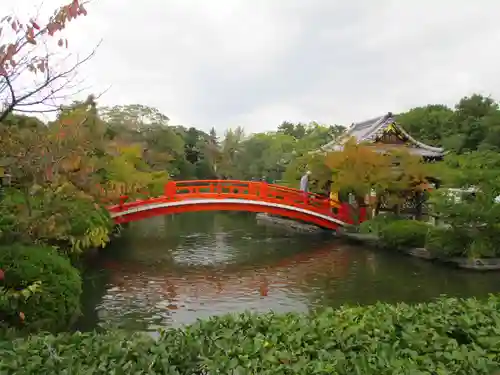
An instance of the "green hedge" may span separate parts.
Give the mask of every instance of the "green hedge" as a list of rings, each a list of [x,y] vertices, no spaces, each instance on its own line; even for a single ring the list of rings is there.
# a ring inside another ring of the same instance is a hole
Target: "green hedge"
[[[426,249],[434,255],[438,257],[446,258],[455,257],[486,258],[500,257],[500,239],[498,234],[498,230],[492,230],[488,228],[477,232],[467,231],[462,228],[444,227],[434,227],[429,232],[426,239]]]
[[[157,341],[146,335],[111,332],[106,334],[88,333],[63,334],[56,336],[34,336],[24,339],[0,342],[0,374],[7,374],[198,374],[362,374],[366,375],[421,374],[491,374],[499,368],[500,359],[500,298],[492,295],[488,300],[465,299],[441,299],[434,302],[415,305],[391,305],[381,303],[365,307],[346,307],[310,315],[292,314],[280,315],[270,314],[260,315],[246,314],[213,318],[182,329],[165,331]]]
[[[414,220],[399,220],[388,224],[380,230],[379,237],[381,245],[388,248],[400,249],[415,248],[420,248],[425,246],[427,234],[432,227],[431,225],[425,222]]]
[[[3,288],[14,290],[27,287],[40,281],[40,289],[25,300],[19,300],[19,307],[3,301],[0,305],[0,315],[7,316],[21,312],[25,316],[23,326],[29,330],[58,330],[67,328],[80,313],[81,278],[78,272],[67,259],[58,254],[56,250],[50,247],[26,246],[15,245],[0,247],[0,268],[5,272],[5,277],[0,283]]]
[[[401,217],[396,215],[392,213],[383,213],[385,214],[380,214],[376,216],[371,219],[364,222],[359,225],[359,233],[369,233],[377,235],[379,234],[381,230],[391,223],[402,219]]]
[[[467,249],[470,243],[470,240],[467,235],[462,231],[453,228],[435,227],[428,232],[426,240],[425,248],[432,254],[437,257],[447,258],[450,257],[467,257]]]

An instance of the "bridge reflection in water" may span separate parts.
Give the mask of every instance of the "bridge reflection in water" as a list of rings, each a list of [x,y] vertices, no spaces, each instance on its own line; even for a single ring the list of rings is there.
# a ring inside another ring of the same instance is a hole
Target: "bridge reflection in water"
[[[372,303],[378,300],[393,302],[429,300],[443,293],[454,295],[485,295],[489,292],[500,291],[495,276],[466,273],[396,254],[384,253],[348,246],[337,241],[312,235],[290,235],[278,228],[259,227],[253,214],[232,214],[194,213],[151,219],[133,224],[124,237],[108,250],[108,257],[87,274],[85,294],[87,316],[84,326],[91,329],[96,323],[108,323],[134,330],[154,330],[160,327],[180,325],[213,315],[247,310],[284,312],[301,311],[346,303]]]

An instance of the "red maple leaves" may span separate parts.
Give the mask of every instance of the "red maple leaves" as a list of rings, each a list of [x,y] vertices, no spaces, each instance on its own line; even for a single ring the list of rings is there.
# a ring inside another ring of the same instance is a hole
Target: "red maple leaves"
[[[9,71],[17,66],[17,62],[15,56],[28,45],[36,45],[38,39],[45,35],[52,36],[58,31],[63,30],[66,26],[66,22],[70,22],[80,16],[87,16],[87,11],[83,5],[78,0],[74,0],[69,4],[61,7],[54,12],[54,14],[46,24],[42,26],[32,19],[27,23],[22,23],[16,18],[12,16],[6,16],[0,20],[0,36],[3,28],[2,24],[7,23],[14,32],[16,36],[15,41],[0,46],[0,76],[7,76]],[[43,73],[46,69],[46,64],[44,60],[35,56],[29,64],[29,70],[33,72],[40,71]],[[58,39],[58,47],[68,47],[68,41],[65,39]]]

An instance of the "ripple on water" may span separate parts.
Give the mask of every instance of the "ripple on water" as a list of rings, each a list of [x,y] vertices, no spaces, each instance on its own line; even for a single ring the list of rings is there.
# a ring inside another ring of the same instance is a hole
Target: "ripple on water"
[[[117,256],[102,262],[107,276],[106,284],[99,287],[89,282],[85,285],[91,309],[97,312],[87,326],[101,324],[118,326],[133,330],[155,331],[160,327],[177,326],[194,322],[196,319],[248,310],[258,312],[274,311],[278,312],[305,311],[311,308],[383,301],[418,301],[431,299],[444,293],[451,295],[481,295],[500,290],[496,275],[482,275],[466,273],[391,253],[376,252],[366,249],[349,246],[313,235],[292,235],[260,227],[252,215],[182,215],[170,219],[146,221],[130,229],[124,241],[115,247]],[[95,296],[103,296],[96,302]]]

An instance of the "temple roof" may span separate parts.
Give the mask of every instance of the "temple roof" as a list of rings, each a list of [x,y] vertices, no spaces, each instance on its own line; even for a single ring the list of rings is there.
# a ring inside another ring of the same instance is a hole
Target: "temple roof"
[[[326,152],[339,150],[346,141],[352,137],[354,137],[358,143],[361,142],[374,142],[378,137],[382,135],[383,131],[390,126],[394,127],[407,141],[409,144],[408,149],[411,153],[429,157],[439,157],[443,156],[445,152],[443,148],[430,146],[417,140],[410,135],[399,125],[395,122],[393,114],[390,112],[385,115],[381,116],[365,121],[357,123],[353,123],[348,129],[346,134],[340,141],[336,140],[332,141],[321,147],[321,151]]]

